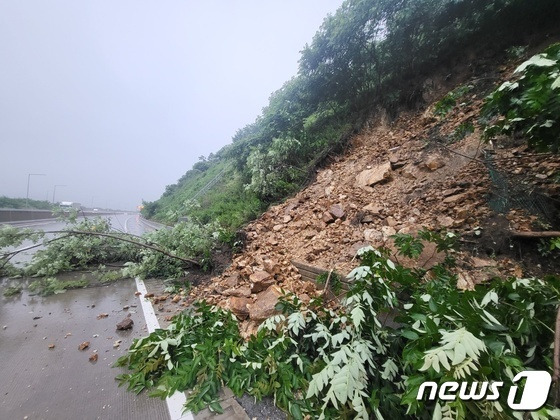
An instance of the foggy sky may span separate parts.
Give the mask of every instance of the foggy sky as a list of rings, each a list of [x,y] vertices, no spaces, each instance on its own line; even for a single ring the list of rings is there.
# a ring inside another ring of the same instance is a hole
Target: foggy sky
[[[297,62],[303,46],[311,40],[327,13],[334,13],[343,0],[281,0],[164,1],[59,1],[0,1],[0,196],[25,197],[29,173],[43,173],[47,176],[31,176],[29,198],[53,200],[53,187],[57,185],[55,201],[75,201],[87,206],[133,209],[143,200],[152,201],[160,197],[166,185],[174,183],[203,155],[215,152],[230,141],[236,130],[252,122],[267,104],[269,95],[297,73]]]

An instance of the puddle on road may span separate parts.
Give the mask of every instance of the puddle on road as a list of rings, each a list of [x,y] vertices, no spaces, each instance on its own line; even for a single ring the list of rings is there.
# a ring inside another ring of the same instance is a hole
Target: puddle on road
[[[136,286],[133,280],[124,280],[105,286],[71,290],[64,293],[46,297],[32,296],[24,289],[21,294],[11,297],[3,297],[5,288],[17,281],[4,279],[0,283],[0,352],[3,368],[0,378],[0,412],[3,418],[42,418],[49,419],[78,418],[125,418],[168,419],[165,402],[142,395],[137,396],[118,387],[114,377],[123,370],[111,367],[118,357],[125,354],[133,339],[148,334],[139,300],[134,295]],[[129,313],[134,323],[133,329],[128,331],[116,331],[116,324],[124,319]],[[89,341],[89,347],[81,352],[78,348],[84,341]],[[89,358],[94,352],[98,354],[98,362],[90,362]],[[117,339],[122,341],[119,346],[114,346]],[[109,316],[97,318],[101,313]]]

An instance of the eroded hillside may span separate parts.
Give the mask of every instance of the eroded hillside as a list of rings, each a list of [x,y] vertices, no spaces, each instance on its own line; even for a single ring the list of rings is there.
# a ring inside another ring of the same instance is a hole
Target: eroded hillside
[[[467,288],[495,276],[530,276],[554,269],[554,261],[539,260],[538,241],[520,243],[514,236],[516,232],[539,231],[554,228],[558,186],[553,180],[560,166],[560,159],[557,155],[533,153],[524,143],[503,140],[495,144],[483,143],[477,124],[484,93],[484,85],[479,78],[466,81],[460,98],[444,115],[435,116],[441,101],[420,112],[405,114],[390,124],[383,116],[369,123],[369,127],[353,138],[347,151],[318,171],[314,182],[281,205],[274,206],[244,229],[246,240],[244,251],[235,256],[231,265],[221,276],[192,290],[190,295],[230,309],[242,320],[244,333],[251,333],[261,321],[272,314],[281,288],[296,293],[304,302],[317,293],[315,284],[303,280],[293,262],[300,262],[344,275],[357,265],[356,251],[366,245],[392,247],[392,235],[403,233],[414,234],[422,229],[450,231],[460,236],[461,249],[458,253],[458,287]],[[427,247],[419,263],[427,268],[439,258],[433,247]],[[515,67],[507,66],[494,76],[495,80],[509,76]],[[406,265],[402,257],[393,257]]]

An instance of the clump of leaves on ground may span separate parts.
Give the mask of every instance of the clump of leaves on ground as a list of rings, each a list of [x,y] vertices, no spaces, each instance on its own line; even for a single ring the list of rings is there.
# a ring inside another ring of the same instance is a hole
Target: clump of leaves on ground
[[[33,281],[29,286],[29,290],[34,293],[44,296],[63,293],[68,289],[72,289],[86,287],[89,282],[84,278],[77,280],[60,280],[56,278],[52,277],[46,277]]]
[[[457,289],[453,252],[455,238],[453,234],[438,235],[426,232],[421,236],[436,242],[438,250],[447,253],[445,261],[429,270],[405,268],[389,259],[387,250],[368,247],[358,251],[361,265],[351,272],[352,285],[340,307],[334,311],[318,299],[306,305],[292,295],[285,295],[278,307],[283,312],[263,322],[256,335],[244,342],[239,333],[236,319],[230,312],[200,302],[190,311],[178,315],[167,329],[160,329],[145,337],[135,340],[128,353],[118,360],[117,365],[128,368],[129,372],[118,376],[120,382],[136,393],[148,388],[153,396],[166,397],[178,390],[191,389],[185,408],[196,412],[207,406],[219,413],[218,390],[227,384],[237,396],[246,393],[256,397],[273,396],[276,403],[294,418],[402,418],[407,415],[422,418],[523,418],[508,406],[505,392],[495,401],[470,400],[434,401],[416,400],[420,385],[426,381],[441,383],[451,380],[470,382],[502,381],[505,388],[512,385],[515,374],[524,370],[552,370],[553,326],[558,305],[560,281],[556,276],[545,279],[497,279],[465,291]],[[402,254],[416,258],[423,249],[422,238],[400,236],[398,241]],[[533,418],[549,418],[560,414],[550,403],[532,414]],[[388,313],[394,318],[391,326],[381,322]]]

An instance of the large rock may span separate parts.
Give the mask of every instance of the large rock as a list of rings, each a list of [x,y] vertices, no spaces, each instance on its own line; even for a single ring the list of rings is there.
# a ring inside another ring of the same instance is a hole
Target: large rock
[[[365,170],[356,176],[356,184],[363,187],[372,186],[391,177],[391,162],[387,162],[371,169]]]
[[[262,321],[277,313],[275,307],[278,302],[279,297],[282,295],[281,290],[278,286],[271,286],[263,292],[258,294],[255,302],[247,305],[249,313],[249,319],[257,321]]]
[[[266,289],[274,283],[274,278],[268,272],[264,271],[257,271],[251,274],[249,278],[252,284],[251,287],[251,293],[258,293]]]
[[[244,297],[238,297],[234,296],[229,298],[227,306],[231,311],[233,313],[240,319],[246,319],[249,315],[249,310],[247,306],[252,302],[251,299]]]

